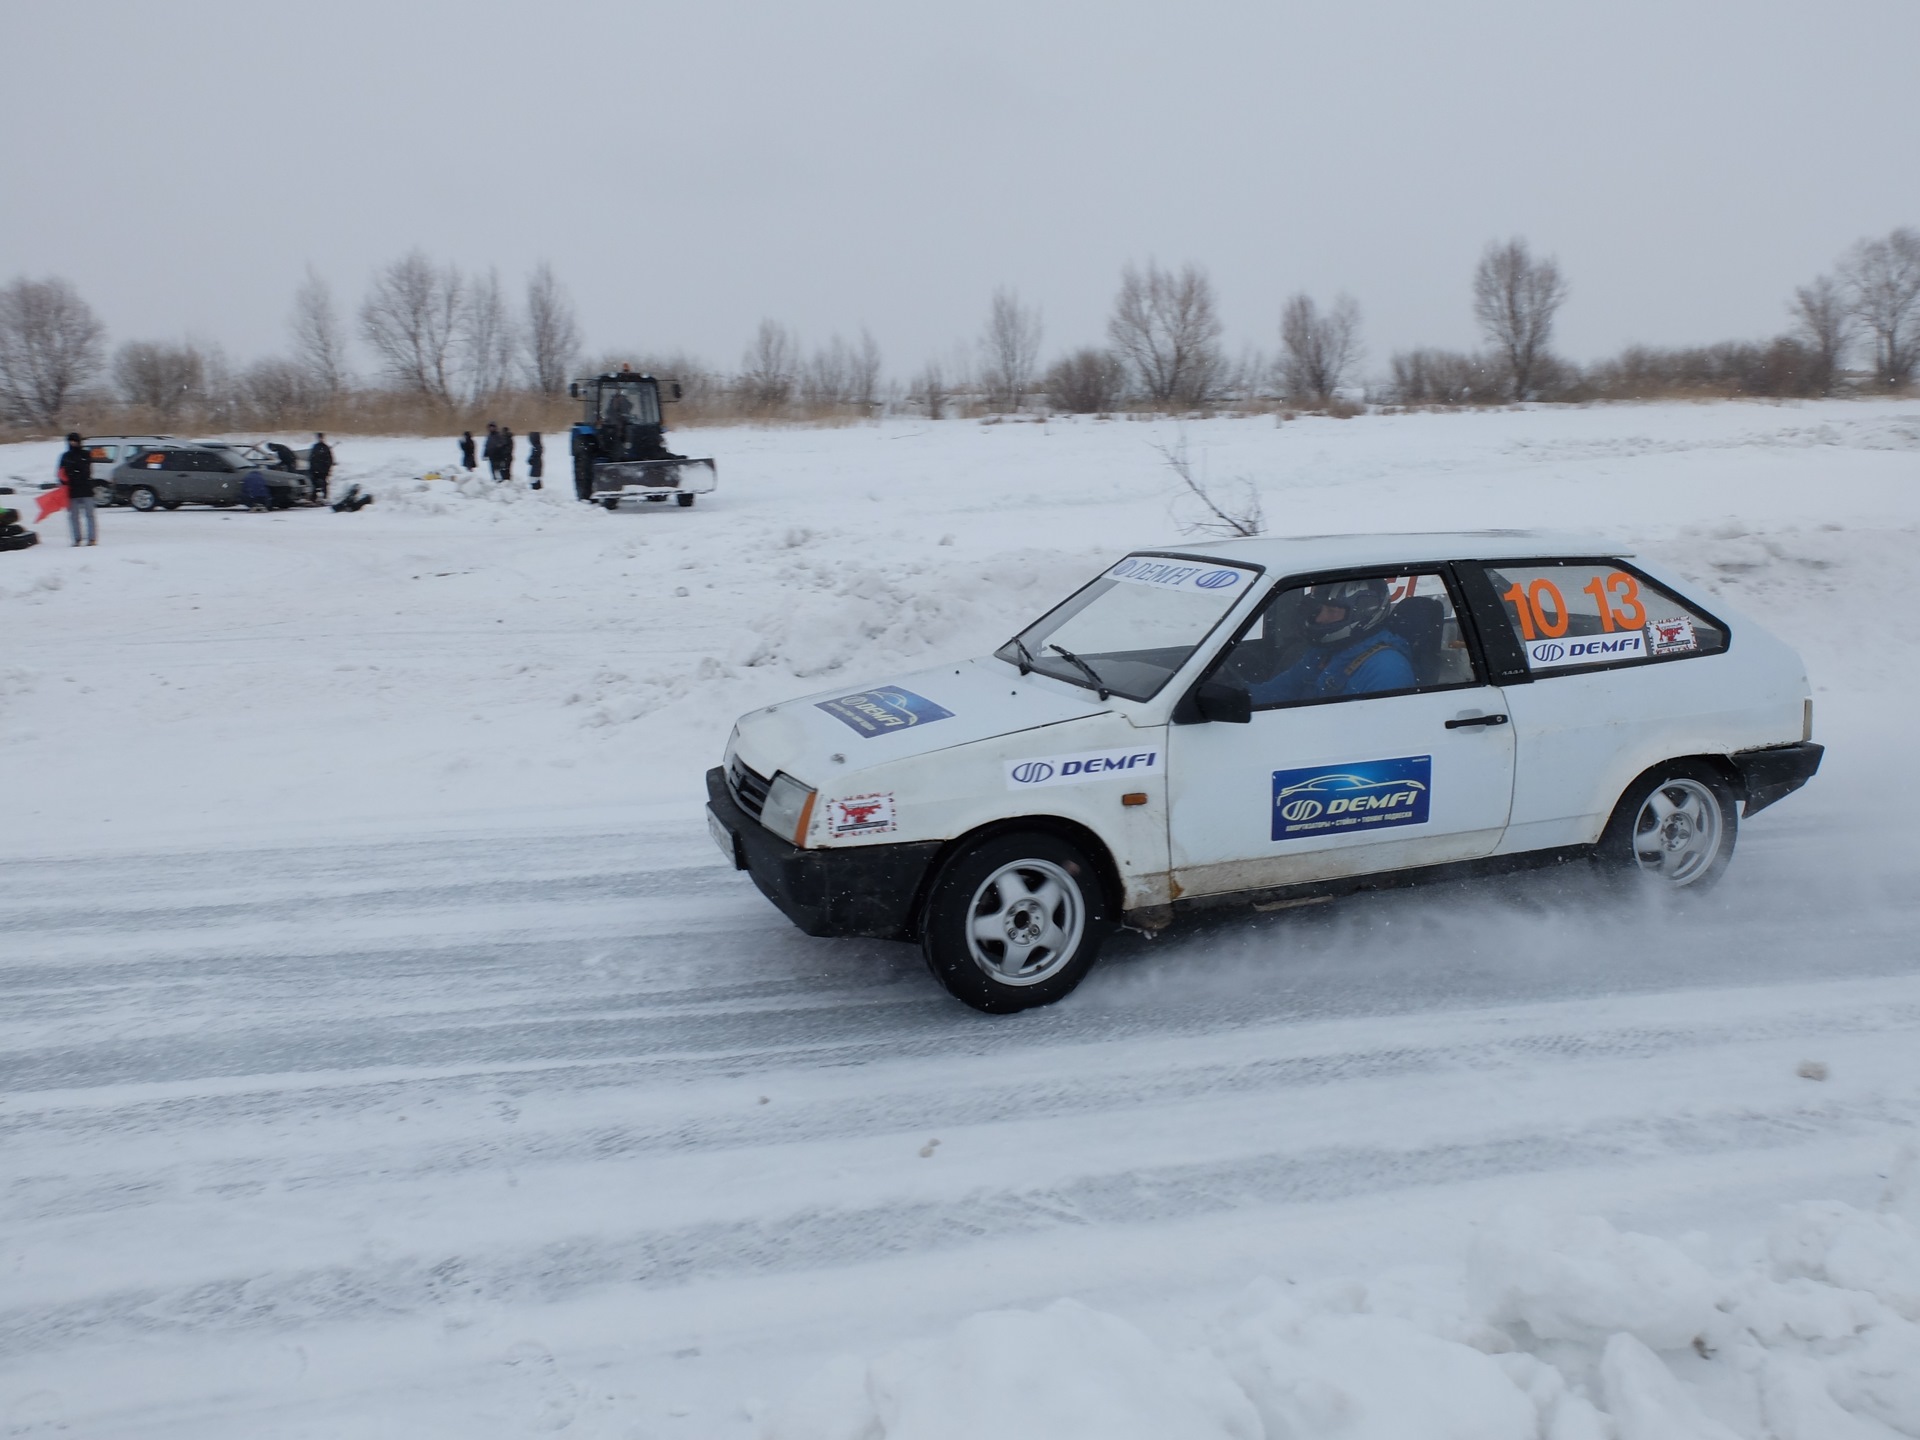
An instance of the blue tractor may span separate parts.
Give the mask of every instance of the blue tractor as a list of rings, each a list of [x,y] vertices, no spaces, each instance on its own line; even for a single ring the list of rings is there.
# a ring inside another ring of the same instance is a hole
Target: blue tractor
[[[717,469],[712,459],[694,459],[669,451],[664,444],[663,401],[680,399],[679,383],[661,381],[623,366],[621,370],[570,382],[569,395],[583,402],[583,418],[572,427],[571,440],[577,498],[616,510],[623,501],[664,503],[670,499],[682,507],[692,507],[698,494],[711,492],[717,484]]]

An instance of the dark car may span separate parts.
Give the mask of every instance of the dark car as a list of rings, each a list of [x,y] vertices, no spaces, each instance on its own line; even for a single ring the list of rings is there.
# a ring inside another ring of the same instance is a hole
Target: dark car
[[[229,506],[243,503],[242,484],[247,471],[259,468],[271,489],[273,508],[284,509],[311,499],[311,485],[306,475],[274,468],[274,457],[255,448],[215,443],[171,441],[137,448],[112,471],[111,486],[115,501],[131,505],[135,510],[174,509],[185,503]]]

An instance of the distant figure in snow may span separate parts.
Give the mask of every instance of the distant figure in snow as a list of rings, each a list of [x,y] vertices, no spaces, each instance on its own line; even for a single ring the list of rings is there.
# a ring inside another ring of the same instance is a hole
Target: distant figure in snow
[[[242,496],[249,512],[263,512],[269,510],[272,496],[270,486],[257,465],[247,470],[242,483]]]
[[[465,470],[472,472],[477,468],[476,455],[476,445],[472,432],[468,430],[464,432],[459,444],[461,462]]]
[[[67,489],[67,505],[74,546],[97,544],[97,527],[91,466],[91,455],[78,432],[68,434],[68,447],[59,460],[59,474]],[[83,524],[85,536],[82,540]]]
[[[530,480],[530,488],[536,490],[542,489],[543,465],[543,444],[540,432],[535,431],[528,434],[528,454],[527,461]]]
[[[510,481],[512,477],[512,470],[514,455],[514,437],[510,427],[502,427],[500,434],[500,453],[501,463],[500,472],[497,478],[502,481]]]
[[[323,434],[316,432],[315,440],[309,452],[308,469],[314,498],[324,502],[328,497],[330,473],[333,467],[333,453]]]
[[[487,427],[487,433],[482,446],[482,453],[488,464],[492,478],[497,481],[501,478],[500,447],[500,439],[499,428],[496,423],[489,421]]]

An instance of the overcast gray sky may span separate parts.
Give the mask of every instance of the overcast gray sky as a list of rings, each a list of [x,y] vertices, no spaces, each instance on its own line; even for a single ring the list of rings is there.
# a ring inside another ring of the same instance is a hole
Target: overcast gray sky
[[[1677,343],[1766,334],[1784,325],[1784,299],[1859,236],[1920,220],[1920,131],[1914,117],[1920,14],[1916,0],[1370,0],[1364,4],[1116,0],[758,3],[729,0],[103,0],[75,5],[5,0],[0,36],[10,60],[0,98],[0,275],[67,275],[120,339],[204,335],[242,360],[283,348],[291,294],[310,261],[353,308],[373,267],[415,246],[468,267],[497,266],[513,288],[545,257],[573,292],[591,349],[690,350],[733,364],[762,315],[785,320],[809,343],[871,327],[896,374],[978,333],[993,287],[1007,283],[1044,309],[1047,352],[1099,340],[1121,266],[1131,258],[1202,262],[1215,277],[1232,343],[1273,348],[1279,304],[1293,290],[1359,298],[1373,370],[1407,344],[1472,345],[1467,278],[1485,241],[1517,233],[1560,259],[1573,287],[1558,340],[1577,359],[1633,342]]]

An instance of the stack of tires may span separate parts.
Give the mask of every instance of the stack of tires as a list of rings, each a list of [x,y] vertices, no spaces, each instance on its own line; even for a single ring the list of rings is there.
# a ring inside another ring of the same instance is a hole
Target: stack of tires
[[[9,508],[0,508],[0,551],[25,549],[37,544],[39,539],[37,533],[20,524],[19,511]]]

